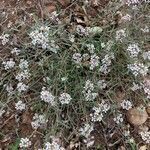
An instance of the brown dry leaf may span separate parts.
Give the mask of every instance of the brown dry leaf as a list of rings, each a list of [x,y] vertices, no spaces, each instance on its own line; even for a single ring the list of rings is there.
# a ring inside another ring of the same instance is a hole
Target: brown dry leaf
[[[143,125],[141,124],[145,123],[148,118],[148,115],[145,109],[143,107],[142,109],[138,107],[139,108],[132,108],[129,110],[128,111],[126,115],[127,117],[128,122],[133,125],[136,126]]]
[[[57,0],[63,7],[67,7],[69,5],[70,1],[71,0]]]

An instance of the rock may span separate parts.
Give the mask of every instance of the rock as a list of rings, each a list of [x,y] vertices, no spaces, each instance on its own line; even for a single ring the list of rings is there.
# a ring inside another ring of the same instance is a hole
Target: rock
[[[145,123],[148,118],[148,115],[145,109],[146,108],[142,108],[138,107],[139,108],[132,108],[129,110],[128,111],[126,115],[127,117],[128,122],[133,125],[136,126],[143,125],[141,124]]]

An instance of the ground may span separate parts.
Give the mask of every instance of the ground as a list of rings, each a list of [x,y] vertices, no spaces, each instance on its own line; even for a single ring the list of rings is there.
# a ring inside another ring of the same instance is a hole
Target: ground
[[[69,150],[148,150],[150,147],[150,79],[149,73],[150,63],[150,46],[149,42],[150,36],[149,32],[150,8],[148,1],[110,0],[6,0],[1,0],[0,5],[0,72],[0,149],[5,150],[18,150],[22,149],[37,150],[60,150],[64,149]],[[24,142],[26,137],[28,141]]]

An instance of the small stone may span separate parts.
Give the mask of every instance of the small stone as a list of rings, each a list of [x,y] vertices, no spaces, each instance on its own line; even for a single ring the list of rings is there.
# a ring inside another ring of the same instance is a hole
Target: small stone
[[[143,125],[141,124],[145,123],[148,118],[148,115],[145,109],[146,108],[141,108],[137,107],[139,108],[132,108],[129,110],[128,111],[126,115],[127,117],[128,122],[133,125],[136,126]]]

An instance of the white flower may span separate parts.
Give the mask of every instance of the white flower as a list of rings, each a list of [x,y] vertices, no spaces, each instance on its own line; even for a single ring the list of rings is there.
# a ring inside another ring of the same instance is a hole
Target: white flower
[[[2,116],[6,111],[2,109],[0,109],[0,119]]]
[[[53,106],[56,104],[55,100],[55,96],[51,95],[53,94],[51,93],[44,88],[46,87],[43,87],[41,92],[40,95],[42,101],[49,103]]]
[[[28,86],[22,82],[20,82],[17,84],[17,88],[19,92],[23,92],[28,90],[29,86]]]
[[[149,60],[150,62],[150,51],[146,51],[148,52],[144,52],[143,55],[144,60]]]
[[[10,95],[14,93],[14,87],[13,89],[12,84],[5,84],[4,87],[5,87],[7,92],[8,92],[8,95]]]
[[[132,108],[132,103],[131,102],[127,100],[123,100],[121,103],[121,107],[124,109],[128,110]]]
[[[12,55],[13,54],[19,55],[21,51],[21,50],[17,48],[13,48],[11,51]]]
[[[106,112],[110,109],[110,105],[106,102],[104,101],[103,100],[101,104],[98,104],[98,106],[93,108],[94,112],[95,113],[89,115],[93,118],[91,118],[93,122],[100,121],[102,121],[104,114],[108,113]]]
[[[59,100],[61,103],[62,104],[69,104],[69,103],[72,99],[70,95],[67,93],[62,93],[59,98]]]
[[[82,55],[79,53],[74,53],[72,58],[75,63],[79,65],[81,64],[82,59]]]
[[[91,132],[92,132],[94,128],[93,124],[85,123],[83,128],[82,126],[79,130],[80,134],[85,137],[88,138],[89,137]]]
[[[19,64],[19,68],[22,70],[27,69],[29,65],[27,60],[21,59]]]
[[[129,56],[133,58],[138,56],[139,52],[141,51],[137,43],[133,43],[135,44],[130,44],[127,49],[127,51],[128,51],[130,55]]]
[[[4,34],[0,36],[1,42],[2,40],[2,45],[7,45],[5,44],[9,42],[9,34]]]
[[[91,57],[90,62],[90,70],[92,70],[96,67],[99,66],[100,61],[99,63],[99,57],[95,54],[94,53]]]
[[[141,28],[141,31],[145,33],[149,33],[149,27],[147,26],[143,27],[145,28]]]
[[[145,143],[149,144],[150,142],[150,131],[143,131],[145,132],[140,132],[141,137],[144,142],[145,140]]]
[[[88,33],[87,29],[80,25],[77,25],[76,30],[79,35],[83,36],[84,35],[88,35]]]
[[[21,102],[23,101],[18,101],[15,105],[15,109],[18,110],[22,111],[23,110],[24,110],[26,106],[25,103]]]
[[[69,39],[72,43],[75,42],[75,36],[74,35],[71,35],[70,34]]]
[[[16,76],[15,78],[19,81],[26,80],[24,79],[29,79],[30,75],[31,74],[27,71],[29,70],[24,70],[20,72],[19,72]]]
[[[87,47],[89,52],[92,54],[94,53],[95,49],[95,48],[94,44],[86,44],[86,48]]]
[[[33,117],[33,121],[31,123],[32,128],[34,129],[38,129],[39,127],[42,128],[45,126],[48,121],[45,116],[46,115],[39,115],[35,113],[35,115]]]
[[[4,69],[7,70],[14,68],[15,64],[15,63],[11,57],[8,61],[4,61],[3,60],[2,65],[4,65]]]
[[[98,88],[101,89],[105,89],[107,86],[107,84],[105,80],[99,80],[97,83]]]
[[[133,83],[133,86],[131,88],[132,91],[134,91],[138,90],[142,88],[138,83],[137,85],[134,81]]]
[[[21,148],[27,148],[31,146],[31,141],[27,138],[21,138],[19,146]]]
[[[118,124],[122,123],[123,121],[123,115],[122,114],[118,114],[114,119],[114,121]]]
[[[126,32],[125,29],[121,29],[117,31],[116,32],[116,40],[122,42],[123,40],[123,38],[124,40],[126,36]]]
[[[128,68],[132,73],[135,77],[139,75],[145,76],[146,74],[147,76],[148,70],[148,66],[146,66],[142,63],[134,62],[136,63],[130,64],[129,63]]]
[[[150,80],[149,79],[145,79],[143,83],[143,88],[146,95],[147,93],[147,98],[150,99]]]

